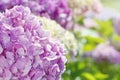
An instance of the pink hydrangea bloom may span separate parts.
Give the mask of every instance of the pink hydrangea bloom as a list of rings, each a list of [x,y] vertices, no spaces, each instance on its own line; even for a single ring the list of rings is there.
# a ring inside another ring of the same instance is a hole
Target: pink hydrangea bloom
[[[115,32],[119,35],[120,35],[120,17],[115,17],[113,20],[113,24]]]
[[[48,35],[49,33],[44,30],[41,23],[43,23],[42,22],[38,20],[36,16],[32,15],[30,10],[29,9],[29,8],[21,6],[15,6],[15,7],[9,10],[6,10],[4,13],[0,14],[0,79],[5,80],[59,80],[61,76],[62,73],[64,72],[66,60],[65,53],[65,49],[63,45],[59,42],[54,40]]]
[[[105,62],[106,61],[112,63],[120,64],[120,53],[112,46],[105,44],[100,44],[98,45],[97,45],[94,51],[90,53],[87,54],[87,56],[89,56],[93,58],[94,59],[96,60],[94,61],[101,62]]]

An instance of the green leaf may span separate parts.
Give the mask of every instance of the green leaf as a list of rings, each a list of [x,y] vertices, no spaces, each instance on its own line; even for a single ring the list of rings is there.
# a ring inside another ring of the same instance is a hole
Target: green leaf
[[[113,30],[112,20],[107,20],[103,21],[99,20],[96,19],[97,24],[98,22],[99,28],[97,28],[97,29],[102,36],[106,38],[112,37],[110,36],[112,35],[114,31]]]
[[[103,80],[109,77],[108,74],[104,74],[99,72],[100,73],[95,73],[95,77],[99,80]]]
[[[96,46],[92,44],[88,44],[84,46],[84,51],[87,52],[93,50],[95,47]]]
[[[82,73],[82,76],[87,80],[96,80],[94,76],[90,73],[86,72]]]

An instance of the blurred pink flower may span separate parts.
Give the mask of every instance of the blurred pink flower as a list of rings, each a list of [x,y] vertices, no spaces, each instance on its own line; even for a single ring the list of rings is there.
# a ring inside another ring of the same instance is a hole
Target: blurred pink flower
[[[113,49],[115,48],[111,46],[106,44],[99,44],[92,53],[91,55],[95,60],[100,61],[108,61],[112,63],[120,63],[120,54],[117,50]]]
[[[113,24],[115,32],[120,35],[120,17],[115,17],[113,20]]]

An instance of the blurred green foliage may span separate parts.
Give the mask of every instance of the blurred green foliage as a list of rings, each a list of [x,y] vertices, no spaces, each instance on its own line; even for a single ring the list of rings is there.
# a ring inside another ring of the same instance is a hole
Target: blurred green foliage
[[[116,11],[120,11],[120,0],[101,0],[104,6],[112,8],[118,10]]]
[[[120,78],[120,67],[118,67],[118,65],[111,64],[104,62],[106,63],[97,64],[99,63],[93,62],[89,57],[88,59],[80,60],[75,62],[67,63],[67,69],[63,75],[63,80],[119,80]]]
[[[86,28],[82,26],[73,31],[74,35],[77,40],[79,51],[78,49],[78,53],[75,57],[76,59],[75,61],[71,61],[66,64],[66,70],[64,74],[62,76],[63,78],[61,79],[66,80],[120,80],[120,65],[118,64],[113,64],[106,62],[101,63],[99,62],[94,61],[93,59],[89,57],[86,58],[82,55],[84,54],[93,51],[98,44],[103,43],[109,43],[114,46],[117,50],[120,50],[120,37],[114,30],[113,24],[111,19],[109,20],[100,20],[93,18],[93,19],[98,25],[97,27],[91,28]],[[117,9],[119,9],[120,11],[120,0],[102,0],[103,4],[103,5]],[[79,20],[76,22],[80,25],[84,25],[83,21],[84,19],[84,17],[80,17],[80,15],[77,20]]]
[[[84,29],[80,28],[79,30],[74,32],[74,34],[77,40],[78,40],[77,42],[79,46],[79,50],[77,55],[76,58],[78,60],[71,62],[69,62],[65,65],[67,66],[66,69],[67,69],[63,75],[63,80],[120,80],[120,66],[116,64],[111,64],[107,62],[102,63],[98,63],[93,60],[94,59],[88,58],[84,58],[84,56],[82,56],[84,53],[92,51],[96,46],[97,44],[109,42],[110,41],[115,42],[117,42],[115,41],[120,42],[120,36],[119,36],[115,33],[113,29],[112,20],[101,21],[96,19],[94,20],[98,23],[98,27],[89,29]]]

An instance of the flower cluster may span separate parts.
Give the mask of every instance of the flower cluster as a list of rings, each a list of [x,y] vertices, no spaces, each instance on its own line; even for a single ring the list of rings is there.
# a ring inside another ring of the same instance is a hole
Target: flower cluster
[[[89,56],[90,56],[96,60],[97,61],[102,62],[107,61],[111,63],[115,63],[119,64],[120,62],[120,54],[117,50],[113,49],[115,48],[111,46],[106,44],[99,44],[92,53],[89,54]]]
[[[77,53],[78,48],[77,47],[77,42],[72,32],[68,31],[63,28],[58,24],[54,21],[46,18],[44,17],[40,17],[39,19],[41,20],[43,25],[44,25],[45,30],[51,31],[51,36],[58,40],[58,39],[64,44],[67,49],[68,52],[66,52],[70,54],[68,55],[71,55],[72,58],[74,55],[74,58]]]
[[[113,20],[113,26],[115,31],[119,36],[120,34],[120,17],[115,17]]]
[[[59,24],[65,28],[69,28],[69,26],[72,27],[69,25],[71,21],[71,17],[70,16],[71,14],[70,9],[68,5],[68,1],[66,0],[1,0],[0,3],[0,10],[3,11],[7,8],[9,8],[7,9],[11,8],[16,5],[21,5],[28,6],[31,10],[32,12],[38,15],[48,17],[54,20],[59,23]]]
[[[2,14],[0,14],[0,79],[3,80],[59,80],[61,76],[62,73],[64,72],[66,60],[65,54],[66,52],[64,46],[60,42],[56,41],[51,37],[48,34],[51,32],[48,32],[43,29],[42,22],[37,17],[32,14],[28,7],[19,6],[15,6],[15,7],[9,10],[7,10]]]

